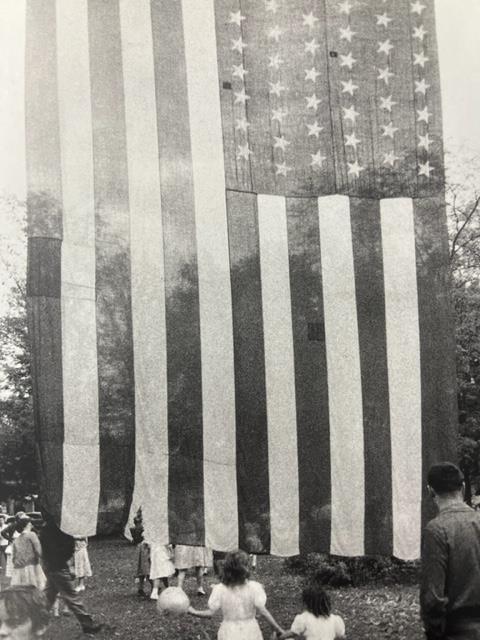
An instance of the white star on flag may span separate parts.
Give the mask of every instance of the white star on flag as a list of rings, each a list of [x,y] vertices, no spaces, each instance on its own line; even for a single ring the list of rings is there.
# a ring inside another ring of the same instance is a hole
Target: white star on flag
[[[303,26],[306,26],[310,28],[310,29],[315,27],[315,23],[319,21],[319,18],[315,17],[311,11],[309,14],[303,14]]]
[[[288,111],[289,110],[280,108],[278,109],[272,109],[272,121],[275,120],[281,123],[283,119],[284,118],[288,115]]]
[[[278,97],[280,97],[282,91],[286,91],[288,89],[282,85],[280,81],[279,81],[275,83],[269,82],[270,88],[270,94],[274,94]]]
[[[382,14],[384,15],[376,15],[377,21],[377,26],[381,26],[388,27],[390,21],[391,23],[392,19],[393,18],[388,17],[387,13]]]
[[[344,116],[343,116],[345,120],[350,120],[354,125],[355,123],[356,118],[359,114],[359,112],[355,111],[354,105],[353,105],[348,108],[344,107],[342,107],[344,114]]]
[[[247,128],[251,125],[250,124],[246,119],[247,118],[242,118],[240,119],[236,119],[236,122],[235,129],[241,131],[247,132]]]
[[[279,54],[274,54],[273,56],[269,56],[269,62],[268,66],[277,69],[279,69],[280,65],[283,64],[284,61],[280,58]]]
[[[432,114],[428,111],[428,107],[427,106],[422,110],[417,110],[418,118],[417,116],[417,121],[420,122],[424,121],[428,124],[430,118]]]
[[[307,135],[310,136],[315,136],[318,140],[319,134],[323,129],[324,128],[319,126],[317,120],[312,124],[308,124],[307,122],[306,126],[309,130]]]
[[[250,99],[250,96],[246,94],[244,86],[239,92],[234,92],[235,98],[235,104],[246,104],[246,101]]]
[[[419,163],[418,171],[418,175],[421,176],[425,176],[428,178],[430,177],[430,173],[434,170],[434,168],[430,166],[428,159],[425,163]]]
[[[411,11],[412,13],[416,13],[419,15],[421,15],[426,6],[421,4],[418,0],[414,1],[416,2],[411,3]]]
[[[384,80],[387,85],[389,84],[389,78],[393,77],[394,75],[391,71],[390,73],[389,67],[384,68],[386,69],[382,69],[378,68],[379,74],[377,78],[377,80]]]
[[[268,32],[268,38],[271,39],[276,40],[274,41],[279,42],[279,39],[283,32],[279,27],[278,25],[274,25],[276,26]]]
[[[413,64],[421,66],[423,68],[425,64],[429,59],[427,56],[426,57],[422,51],[420,54],[414,54],[414,60]]]
[[[395,155],[393,151],[388,152],[390,153],[385,153],[383,163],[389,165],[393,167],[395,162],[396,161],[400,159],[399,157]]]
[[[351,9],[353,5],[347,0],[338,5],[338,9],[340,13],[350,14]]]
[[[383,130],[382,136],[389,137],[393,139],[394,135],[395,132],[398,131],[398,128],[393,126],[393,125],[392,121],[387,125],[382,125],[381,127]]]
[[[314,93],[313,95],[309,97],[304,97],[307,101],[307,109],[311,108],[312,109],[316,110],[322,99],[318,99]]]
[[[348,55],[344,55],[340,54],[341,62],[340,61],[340,66],[346,66],[351,70],[353,66],[356,62],[356,59],[353,58],[352,53],[353,52],[349,52]]]
[[[316,82],[316,78],[320,75],[322,75],[317,71],[315,67],[310,68],[309,70],[305,69],[305,81],[309,80],[313,82]]]
[[[424,36],[429,32],[424,29],[424,25],[423,24],[419,26],[421,27],[414,27],[413,36],[413,38],[417,38],[423,41]]]
[[[390,50],[394,48],[389,39],[386,40],[382,42],[378,42],[379,47],[377,51],[377,53],[384,53],[387,55],[389,55]]]
[[[229,23],[233,23],[236,24],[240,27],[242,21],[246,19],[245,18],[241,13],[242,12],[239,11],[235,12],[230,12],[230,18]]]
[[[316,50],[320,48],[320,46],[317,42],[316,39],[313,39],[309,42],[305,42],[305,51],[306,53],[310,53],[315,56]]]
[[[383,109],[388,111],[391,112],[393,105],[397,104],[398,103],[392,100],[392,95],[391,95],[387,97],[380,97],[381,104],[380,105],[380,109]]]
[[[238,146],[237,158],[239,159],[243,159],[248,160],[250,155],[253,153],[250,149],[247,142],[247,144]]]
[[[424,78],[419,81],[415,81],[415,92],[421,93],[424,95],[426,94],[426,90],[431,87],[430,86],[429,84],[426,84],[425,78]]]
[[[238,51],[239,53],[243,53],[243,49],[247,47],[248,46],[245,42],[244,44],[242,37],[238,38],[240,39],[234,40],[232,38],[232,50],[234,51]]]
[[[248,71],[247,69],[246,71],[242,63],[239,65],[233,65],[232,68],[233,69],[232,74],[233,77],[238,77],[243,80],[245,75],[249,72]]]
[[[352,78],[347,81],[349,82],[341,81],[342,86],[343,84],[342,93],[348,93],[352,96],[354,95],[354,91],[358,89],[359,87],[353,83]]]
[[[347,162],[348,168],[348,175],[353,175],[358,178],[360,174],[360,172],[364,170],[365,169],[361,166],[360,166],[357,160],[356,159],[354,163]]]
[[[351,146],[356,150],[357,145],[362,141],[358,137],[357,139],[355,132],[351,133],[353,134],[345,135],[345,146]]]
[[[310,154],[312,158],[312,160],[310,164],[312,167],[317,167],[321,168],[324,160],[326,160],[326,156],[321,155],[321,151],[320,150],[315,154]]]
[[[265,3],[265,7],[266,11],[274,13],[278,10],[278,6],[279,6],[276,0],[266,0]]]
[[[348,24],[347,28],[341,28],[339,29],[340,33],[340,39],[344,39],[350,42],[352,41],[352,37],[357,33],[353,31],[352,31],[349,24]]]
[[[286,147],[291,143],[287,140],[286,140],[284,136],[279,136],[281,137],[274,136],[275,143],[274,144],[274,148],[278,148],[282,150],[283,151],[285,151]]]
[[[427,151],[429,151],[429,147],[432,142],[429,137],[429,136],[428,132],[424,135],[418,135],[419,141],[418,146],[419,148],[423,148]]]
[[[287,166],[285,162],[282,163],[274,165],[276,166],[276,176],[280,175],[285,177],[287,176],[287,172],[292,170],[292,168],[288,166]]]

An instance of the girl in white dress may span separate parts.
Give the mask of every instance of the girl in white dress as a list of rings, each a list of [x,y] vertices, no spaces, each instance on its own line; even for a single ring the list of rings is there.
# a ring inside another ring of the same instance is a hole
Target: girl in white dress
[[[208,610],[197,610],[190,606],[188,611],[193,615],[206,618],[210,617],[217,611],[222,611],[223,620],[218,631],[217,640],[262,640],[263,637],[256,616],[258,612],[279,634],[284,632],[266,608],[266,595],[262,585],[255,581],[249,580],[249,559],[247,554],[242,551],[234,552],[227,554],[223,570],[222,582],[214,586],[208,602]]]

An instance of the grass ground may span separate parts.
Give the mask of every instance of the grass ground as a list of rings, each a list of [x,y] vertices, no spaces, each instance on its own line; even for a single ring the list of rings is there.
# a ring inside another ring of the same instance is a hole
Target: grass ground
[[[93,541],[89,547],[94,576],[88,581],[85,602],[89,609],[113,628],[101,634],[102,638],[133,640],[215,640],[219,619],[202,620],[189,616],[175,617],[157,614],[155,603],[137,597],[133,576],[136,564],[136,548],[124,541],[110,539],[99,541]],[[398,640],[419,640],[423,638],[418,612],[417,588],[413,586],[370,586],[358,588],[344,588],[331,591],[335,611],[345,618],[348,640],[373,640],[391,638]],[[299,608],[300,578],[287,574],[283,568],[283,560],[259,556],[255,578],[264,584],[268,597],[267,606],[282,626],[288,627]],[[84,637],[74,617],[70,616],[53,620],[46,636],[47,640],[73,640]],[[185,587],[195,607],[202,608],[206,606],[206,599],[195,595],[195,581],[193,575],[186,580]],[[271,638],[271,632],[262,624],[265,639]],[[206,583],[212,583],[213,577],[208,575]]]

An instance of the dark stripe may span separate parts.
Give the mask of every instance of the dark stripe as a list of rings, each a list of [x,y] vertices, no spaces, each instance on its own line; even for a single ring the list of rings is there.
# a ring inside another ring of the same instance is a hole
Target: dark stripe
[[[172,542],[188,544],[203,544],[204,536],[203,457],[200,331],[194,200],[185,61],[181,8],[181,2],[172,3],[165,0],[152,0],[152,14],[161,189],[164,238],[168,389],[169,489],[169,525]]]
[[[445,206],[443,195],[435,198],[414,199],[415,234],[416,240],[418,299],[419,309],[422,403],[423,502],[422,507],[423,524],[434,515],[433,504],[426,491],[426,479],[428,470],[431,464],[446,460],[457,461],[456,445],[457,415],[455,351],[452,312],[449,296],[448,269],[448,246],[446,226]]]
[[[239,547],[254,552],[268,552],[270,547],[270,519],[268,461],[268,444],[262,306],[257,204],[256,195],[227,191],[227,202],[231,271],[234,344],[235,376],[237,471],[238,508],[239,520]]]
[[[25,80],[26,102],[26,154],[28,199],[27,203],[29,243],[28,250],[27,307],[31,353],[34,416],[43,508],[54,516],[59,525],[61,518],[63,479],[63,442],[64,436],[63,413],[61,322],[60,284],[62,223],[61,169],[59,135],[56,51],[56,24],[55,3],[51,0],[28,0],[26,7],[26,64]]]
[[[330,446],[327,373],[319,228],[317,199],[288,198],[286,202],[288,231],[289,259],[295,370],[300,520],[300,553],[315,551],[330,553],[331,507]]]
[[[133,490],[135,451],[134,386],[130,275],[128,178],[127,171],[122,64],[118,1],[89,0],[88,8],[93,134],[94,180],[96,237],[97,340],[99,387],[100,487],[98,530],[105,533],[119,529],[127,519]]]
[[[371,200],[351,198],[350,203],[359,340],[363,410],[365,473],[365,555],[381,554],[391,556],[393,551],[391,457],[391,446],[389,412],[389,398],[384,285],[380,215],[380,204],[378,200]]]

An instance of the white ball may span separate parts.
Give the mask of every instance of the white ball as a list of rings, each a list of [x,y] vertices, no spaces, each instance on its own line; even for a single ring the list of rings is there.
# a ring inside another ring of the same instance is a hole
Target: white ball
[[[187,612],[190,605],[189,599],[186,593],[179,587],[168,587],[160,593],[157,603],[157,608],[159,612],[167,612],[179,615]]]

